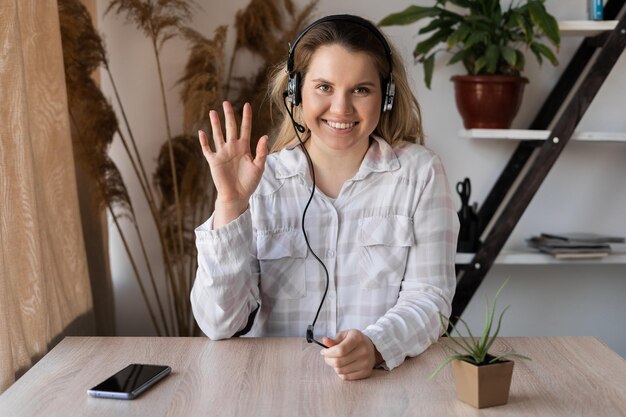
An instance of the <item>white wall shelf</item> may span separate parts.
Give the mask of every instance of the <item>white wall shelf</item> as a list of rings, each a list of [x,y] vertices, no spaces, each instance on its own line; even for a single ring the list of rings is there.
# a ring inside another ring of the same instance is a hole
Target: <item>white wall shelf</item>
[[[582,36],[586,37],[595,36],[604,32],[614,30],[618,23],[619,22],[616,20],[596,21],[590,20],[581,20],[577,21],[559,21],[558,24],[561,35],[566,36]]]
[[[612,253],[606,257],[598,258],[576,259],[557,259],[550,255],[538,252],[531,249],[509,250],[503,249],[495,260],[495,265],[542,265],[575,264],[579,265],[584,264],[626,264],[626,252],[622,251]],[[456,264],[467,265],[472,261],[474,253],[456,253]]]
[[[550,134],[550,130],[536,130],[514,129],[469,129],[460,131],[459,136],[464,138],[479,139],[508,140],[546,140]],[[578,141],[611,142],[626,142],[626,133],[620,132],[575,132],[571,139]]]

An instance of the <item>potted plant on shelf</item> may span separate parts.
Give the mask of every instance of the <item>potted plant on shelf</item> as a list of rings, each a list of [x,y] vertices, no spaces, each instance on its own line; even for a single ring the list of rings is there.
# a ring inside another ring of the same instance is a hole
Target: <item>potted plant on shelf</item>
[[[406,25],[428,20],[428,24],[420,29],[418,34],[431,34],[428,38],[418,42],[413,53],[415,60],[423,64],[425,84],[430,88],[436,55],[442,51],[453,53],[447,65],[462,62],[468,74],[454,76],[456,102],[466,128],[509,128],[520,106],[524,87],[529,80],[521,75],[525,65],[525,55],[522,49],[530,49],[540,64],[546,57],[554,66],[559,63],[552,50],[540,41],[544,37],[559,51],[560,37],[557,20],[545,10],[544,0],[514,0],[504,12],[498,0],[436,0],[433,7],[410,6],[401,12],[390,14],[379,22],[379,26]]]
[[[476,408],[483,408],[506,404],[509,396],[509,390],[512,377],[514,362],[508,358],[512,357],[529,360],[531,358],[515,353],[507,353],[495,355],[488,353],[500,331],[503,315],[510,306],[508,306],[500,313],[495,330],[491,335],[494,322],[497,298],[506,284],[506,281],[497,292],[492,306],[487,300],[487,309],[486,320],[483,332],[479,338],[475,338],[472,334],[467,323],[459,317],[458,320],[466,330],[468,335],[464,337],[459,331],[456,325],[452,324],[446,317],[440,314],[440,321],[448,341],[440,345],[451,353],[436,369],[428,378],[433,379],[446,365],[452,363],[457,395],[458,399],[471,405]],[[450,336],[454,331],[461,337],[457,338]]]

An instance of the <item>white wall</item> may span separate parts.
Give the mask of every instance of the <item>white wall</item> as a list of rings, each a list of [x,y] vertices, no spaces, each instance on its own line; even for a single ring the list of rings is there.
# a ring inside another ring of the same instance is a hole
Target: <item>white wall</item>
[[[626,358],[626,333],[621,325],[626,315],[626,265],[609,265],[588,266],[571,265],[567,266],[497,266],[492,269],[463,317],[479,328],[483,318],[483,293],[493,294],[501,281],[511,278],[502,298],[502,305],[512,304],[504,333],[508,335],[596,335]],[[525,237],[545,231],[591,231],[626,236],[626,195],[622,179],[626,177],[626,144],[570,143],[557,162],[515,230],[506,246],[522,248]],[[422,81],[422,67],[413,65],[411,54],[416,42],[416,27],[392,27],[384,29],[405,57],[413,88],[422,107],[429,146],[440,154],[446,165],[451,186],[466,176],[471,177],[473,188],[472,201],[482,202],[514,149],[515,142],[467,140],[457,137],[462,124],[455,107],[450,76],[464,71],[460,66],[447,67],[443,59],[437,64],[431,90],[427,90]],[[100,17],[99,28],[104,33],[112,68],[140,145],[149,173],[153,170],[158,149],[165,137],[163,119],[153,58],[148,41],[132,27],[113,15]],[[146,312],[116,232],[111,229],[111,253],[117,311],[117,328],[121,335],[138,335],[151,334]],[[622,56],[580,125],[581,130],[626,132],[623,92],[626,88],[626,57]],[[579,43],[580,38],[564,38],[559,56],[562,65],[556,69],[547,64],[540,68],[529,55],[525,74],[531,81],[527,88],[523,106],[513,126],[523,128],[529,125],[540,105]],[[382,2],[365,2],[358,0],[320,0],[316,16],[338,13],[357,13],[376,21],[411,4],[430,5],[431,1],[389,0]],[[180,133],[182,113],[174,83],[180,75],[187,57],[183,43],[173,40],[164,49],[164,69],[173,130]],[[218,25],[233,23],[235,12],[247,4],[247,0],[224,2],[201,0],[202,11],[197,13],[194,22],[196,28],[209,37]],[[546,6],[560,20],[586,19],[586,0],[547,0]],[[130,168],[118,143],[112,147],[112,155],[124,172],[130,172]],[[152,258],[158,258],[160,249],[154,244],[149,248]],[[112,97],[109,81],[103,76],[103,90]],[[147,213],[147,206],[137,199],[136,211]],[[109,1],[100,0],[98,6],[101,14]],[[149,216],[141,216],[145,227],[150,226]],[[228,45],[232,45],[234,34],[231,27]]]

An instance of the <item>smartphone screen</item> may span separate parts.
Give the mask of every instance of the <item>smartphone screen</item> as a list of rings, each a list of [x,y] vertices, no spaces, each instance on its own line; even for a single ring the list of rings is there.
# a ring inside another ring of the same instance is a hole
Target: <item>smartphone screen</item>
[[[141,393],[171,372],[171,367],[162,365],[131,364],[126,367],[94,387],[88,390],[89,395],[95,397],[125,399],[134,399]]]

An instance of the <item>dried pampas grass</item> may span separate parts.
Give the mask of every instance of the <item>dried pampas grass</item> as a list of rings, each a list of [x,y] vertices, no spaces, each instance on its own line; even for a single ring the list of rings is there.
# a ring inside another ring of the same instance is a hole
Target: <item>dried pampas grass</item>
[[[164,255],[169,288],[174,298],[173,307],[176,314],[176,327],[184,334],[188,334],[192,330],[188,326],[190,315],[190,303],[187,296],[182,293],[184,285],[186,272],[182,262],[176,262],[176,259],[185,259],[183,220],[182,208],[179,199],[178,183],[174,157],[173,135],[171,127],[160,54],[165,43],[169,40],[180,35],[181,28],[188,24],[191,19],[193,0],[112,0],[105,13],[113,11],[118,15],[125,14],[127,22],[134,23],[151,41],[157,69],[163,109],[167,143],[169,166],[173,180],[172,182],[174,199],[175,224],[161,224],[158,220],[156,204],[152,199],[150,206],[156,221]],[[172,252],[171,247],[164,242],[165,236],[177,236],[177,244]],[[142,173],[147,186],[146,173]]]
[[[213,39],[208,39],[193,29],[186,27],[181,29],[182,35],[190,43],[190,53],[183,75],[178,82],[182,86],[181,99],[184,109],[183,131],[188,135],[195,135],[198,129],[208,130],[209,111],[213,108],[217,108],[225,97],[223,85],[224,73],[224,46],[226,38],[227,26],[220,26],[215,30]]]
[[[112,108],[90,76],[95,69],[106,61],[106,53],[101,40],[93,28],[90,15],[79,0],[59,0],[58,4],[67,90],[68,94],[68,105],[71,118],[72,137],[77,158],[89,174],[95,187],[96,204],[101,207],[118,207],[128,217],[132,219],[132,208],[128,193],[119,171],[108,155],[108,149],[118,128],[117,118]]]
[[[288,52],[289,45],[307,25],[313,12],[319,0],[312,0],[298,12],[291,0],[252,0],[246,9],[238,13],[236,17],[237,39],[229,70],[229,77],[232,76],[236,55],[241,50],[247,50],[260,58],[262,62],[256,73],[249,77],[244,78],[240,77],[234,78],[236,89],[236,97],[233,101],[239,111],[248,100],[256,111],[253,115],[252,136],[253,140],[252,149],[256,149],[256,141],[262,136],[269,133],[273,126],[273,122],[279,113],[273,114],[267,95],[267,87],[271,70],[279,63],[286,59]]]
[[[214,188],[209,182],[209,168],[195,137],[187,135],[181,135],[174,138],[173,143],[174,155],[180,199],[184,222],[185,257],[189,259],[195,258],[196,255],[194,229],[202,222],[207,210],[213,203],[212,193],[206,191]],[[160,193],[160,214],[163,224],[175,222],[175,201],[173,193],[173,178],[169,169],[169,152],[165,144],[161,148],[157,161],[157,166],[153,179]],[[171,248],[175,248],[176,243],[173,236],[166,235],[166,242]]]
[[[169,149],[166,143],[161,147],[157,161],[157,168],[154,174],[153,179],[159,191],[160,197],[159,217],[165,232],[161,243],[169,247],[170,252],[175,253],[180,237],[175,231],[178,220],[177,213],[177,207],[182,215],[183,245],[183,257],[178,256],[173,260],[175,270],[184,270],[183,274],[179,276],[174,293],[179,303],[188,302],[197,266],[197,252],[195,244],[195,228],[204,221],[208,213],[213,211],[216,194],[210,175],[209,168],[198,144],[196,137],[188,135],[179,135],[172,140],[176,177],[172,176],[170,168]],[[193,332],[195,322],[190,314],[179,318],[184,329]],[[173,189],[179,190],[178,204],[173,193]],[[174,188],[174,181],[179,181]]]
[[[94,187],[95,203],[109,211],[131,261],[143,297],[146,302],[149,314],[158,334],[162,334],[156,314],[149,300],[148,291],[140,277],[137,266],[124,231],[118,217],[127,217],[139,235],[142,248],[144,247],[137,225],[136,218],[128,192],[120,172],[115,164],[108,155],[108,149],[119,127],[114,111],[91,77],[91,73],[100,65],[108,66],[104,45],[94,29],[88,12],[79,0],[59,0],[58,4],[70,119],[72,139],[78,162],[89,176]],[[165,313],[161,305],[152,272],[149,267],[151,288],[156,297],[161,320],[165,321]],[[165,324],[164,331],[169,331]]]
[[[207,164],[195,137],[197,129],[209,130],[209,109],[220,107],[222,101],[231,100],[238,116],[245,102],[250,102],[255,110],[252,135],[255,140],[270,131],[272,119],[266,94],[270,69],[287,56],[288,45],[304,27],[318,0],[313,0],[298,12],[292,0],[252,0],[247,7],[236,15],[236,38],[227,75],[225,61],[226,26],[217,27],[211,39],[189,27],[195,2],[183,0],[111,0],[104,14],[113,12],[138,28],[151,42],[159,78],[167,138],[160,150],[156,170],[150,180],[147,174],[110,68],[103,43],[93,28],[89,14],[79,0],[59,0],[67,85],[73,135],[81,150],[79,157],[90,170],[102,206],[109,210],[123,242],[154,326],[159,335],[199,335],[199,330],[192,317],[189,295],[197,266],[194,230],[213,209],[216,193]],[[152,269],[153,260],[149,259],[124,180],[107,152],[114,137],[120,138],[149,207],[162,248],[165,285],[157,285]],[[166,42],[174,37],[179,37],[189,43],[189,58],[177,84],[181,87],[181,101],[184,108],[184,134],[176,136],[172,135],[163,79],[160,53]],[[100,65],[109,77],[118,106],[123,133],[113,110],[89,75]],[[236,78],[232,76],[235,59],[244,51],[251,51],[258,61],[258,70]],[[141,276],[134,249],[129,246],[127,226],[119,221],[121,216],[128,218],[140,242],[141,257],[148,272],[146,277]]]
[[[176,36],[179,28],[185,25],[191,20],[192,14],[192,9],[195,3],[191,0],[111,0],[109,5],[105,11],[105,15],[112,11],[117,15],[126,14],[126,22],[135,24],[137,28],[143,31],[145,36],[152,40],[159,49],[161,48],[166,41]]]

